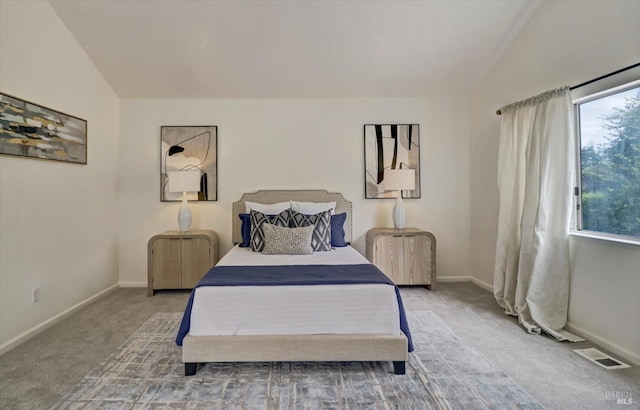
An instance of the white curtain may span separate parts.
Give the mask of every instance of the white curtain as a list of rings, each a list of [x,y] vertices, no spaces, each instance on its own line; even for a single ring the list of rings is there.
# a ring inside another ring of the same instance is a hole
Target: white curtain
[[[531,333],[545,332],[558,340],[582,340],[563,330],[567,320],[569,289],[569,260],[568,233],[570,224],[574,178],[574,143],[571,96],[569,87],[563,87],[502,108],[502,120],[500,134],[498,174],[499,202],[499,221],[494,278],[494,295],[507,314],[517,316],[521,324]]]

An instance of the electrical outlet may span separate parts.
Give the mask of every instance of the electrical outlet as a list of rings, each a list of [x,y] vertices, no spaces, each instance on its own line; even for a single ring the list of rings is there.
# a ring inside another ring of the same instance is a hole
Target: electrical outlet
[[[40,289],[39,287],[36,287],[32,289],[32,303],[36,303],[39,302],[41,294]]]

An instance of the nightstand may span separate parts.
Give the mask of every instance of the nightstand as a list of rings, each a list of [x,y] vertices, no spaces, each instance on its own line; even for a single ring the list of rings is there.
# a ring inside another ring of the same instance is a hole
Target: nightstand
[[[369,260],[398,285],[421,285],[426,286],[431,290],[435,290],[436,276],[435,262],[436,258],[436,240],[433,234],[416,228],[405,228],[401,229],[387,228],[373,228],[366,233],[366,255]]]
[[[155,290],[166,289],[188,289],[193,288],[209,269],[217,263],[219,255],[218,235],[212,230],[193,230],[183,234],[178,231],[168,231],[152,237],[148,243],[148,296],[153,296]]]

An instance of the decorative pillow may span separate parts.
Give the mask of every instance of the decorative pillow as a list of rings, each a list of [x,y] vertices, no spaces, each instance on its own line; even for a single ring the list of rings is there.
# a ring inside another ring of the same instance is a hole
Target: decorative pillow
[[[290,226],[294,228],[313,225],[314,227],[313,233],[311,241],[311,246],[314,251],[327,251],[331,250],[331,214],[329,210],[313,215],[306,215],[290,209]]]
[[[331,215],[331,243],[332,247],[344,247],[348,245],[345,240],[345,236],[344,223],[345,223],[347,214],[344,213],[337,214]]]
[[[335,201],[331,202],[307,202],[291,201],[291,206],[290,204],[291,209],[295,211],[306,215],[310,215],[315,214],[329,210],[331,211],[331,215],[335,213],[336,203]]]
[[[272,204],[265,204],[247,201],[245,201],[246,213],[250,213],[252,209],[253,210],[268,215],[275,215],[281,213],[281,212],[290,208],[290,201],[280,202]]]
[[[242,242],[238,245],[241,247],[250,247],[251,231],[251,222],[249,213],[240,213],[239,217],[241,221],[241,230]]]
[[[288,227],[289,223],[289,210],[287,209],[276,215],[271,216],[252,210],[250,214],[251,227],[250,232],[250,247],[252,251],[261,252],[264,247],[264,233],[261,227],[265,224],[271,224],[283,227]]]
[[[315,227],[311,225],[305,227],[295,228],[282,227],[266,223],[262,227],[264,235],[264,243],[263,254],[278,255],[305,255],[312,254],[313,250],[311,246],[311,238]]]

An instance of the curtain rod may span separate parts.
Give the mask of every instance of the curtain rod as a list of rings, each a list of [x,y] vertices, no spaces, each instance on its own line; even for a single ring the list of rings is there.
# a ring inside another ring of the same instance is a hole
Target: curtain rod
[[[570,87],[570,91],[587,85],[592,83],[612,76],[620,73],[640,66],[640,62],[632,65],[615,71],[596,78]],[[497,116],[503,114],[499,108],[496,112]]]

